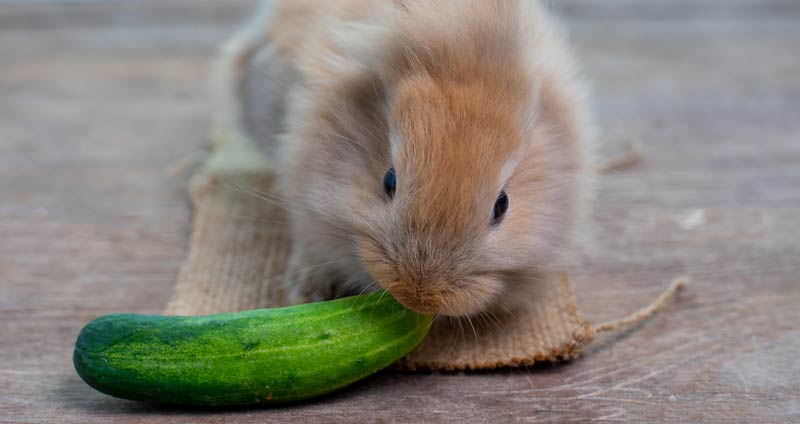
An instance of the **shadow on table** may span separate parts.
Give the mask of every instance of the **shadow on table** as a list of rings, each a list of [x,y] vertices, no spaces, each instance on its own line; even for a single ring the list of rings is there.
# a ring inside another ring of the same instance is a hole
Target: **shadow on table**
[[[517,368],[500,368],[493,370],[459,371],[447,372],[415,372],[395,370],[385,370],[366,378],[338,391],[308,400],[269,405],[265,404],[258,405],[227,407],[178,406],[118,399],[95,390],[82,381],[77,374],[63,376],[57,387],[54,400],[61,408],[75,412],[103,416],[135,415],[140,416],[156,415],[161,416],[232,414],[259,411],[290,411],[294,410],[319,411],[330,409],[331,404],[357,404],[381,396],[395,396],[427,393],[428,378],[456,379],[486,375],[514,375],[537,374],[544,376],[563,371],[568,363],[541,363]]]

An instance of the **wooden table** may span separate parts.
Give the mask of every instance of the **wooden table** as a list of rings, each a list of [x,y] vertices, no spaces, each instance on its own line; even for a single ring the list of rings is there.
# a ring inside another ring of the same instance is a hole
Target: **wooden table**
[[[384,373],[320,401],[287,407],[218,411],[163,408],[115,399],[93,391],[78,378],[71,366],[71,347],[81,326],[97,315],[126,311],[155,314],[164,306],[187,246],[190,213],[185,192],[188,177],[171,173],[172,164],[197,152],[205,143],[211,109],[206,81],[216,46],[252,7],[247,1],[0,0],[0,422],[104,423],[318,421],[619,421],[800,422],[800,75],[800,3],[793,0],[553,1],[566,20],[595,91],[595,106],[600,138],[619,148],[626,139],[642,142],[646,158],[631,170],[601,178],[594,244],[587,246],[581,274],[573,276],[580,305],[588,320],[618,317],[652,300],[672,277],[689,273],[694,284],[659,316],[624,336],[597,340],[577,362],[518,370],[448,374]]]

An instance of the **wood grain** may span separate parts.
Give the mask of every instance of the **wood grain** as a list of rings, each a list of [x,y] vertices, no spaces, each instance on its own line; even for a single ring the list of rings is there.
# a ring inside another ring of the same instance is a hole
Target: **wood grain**
[[[112,312],[157,312],[163,308],[185,253],[189,224],[185,176],[172,176],[170,165],[203,149],[211,110],[206,82],[216,45],[229,34],[251,6],[248,1],[24,1],[0,0],[0,365],[0,422],[92,423],[321,421],[420,422],[443,421],[494,422],[531,421],[800,422],[800,259],[800,54],[800,5],[792,0],[603,1],[571,0],[552,3],[563,15],[594,87],[598,130],[612,151],[628,139],[645,145],[645,160],[631,170],[601,179],[595,242],[587,247],[581,273],[573,276],[579,302],[587,318],[600,321],[622,315],[654,298],[672,276],[692,274],[695,283],[661,315],[623,337],[598,339],[576,363],[485,373],[433,374],[384,373],[320,401],[274,409],[196,411],[157,407],[109,398],[87,387],[71,369],[71,347],[81,326],[94,316]]]

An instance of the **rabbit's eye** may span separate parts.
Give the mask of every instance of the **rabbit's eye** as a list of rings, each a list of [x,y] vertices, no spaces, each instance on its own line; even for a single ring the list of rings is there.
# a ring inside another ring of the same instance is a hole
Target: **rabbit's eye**
[[[391,200],[394,196],[396,188],[396,178],[394,168],[390,168],[386,173],[383,180],[384,190]]]
[[[507,211],[509,206],[509,200],[508,196],[505,191],[501,191],[494,205],[493,210],[491,222],[491,226],[497,226],[500,222]]]

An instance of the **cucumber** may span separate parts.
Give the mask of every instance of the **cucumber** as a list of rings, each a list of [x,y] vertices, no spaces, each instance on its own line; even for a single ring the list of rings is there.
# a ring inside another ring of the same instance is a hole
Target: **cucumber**
[[[422,341],[429,331],[432,317],[419,315],[405,308],[387,293],[375,293],[330,301],[272,309],[264,309],[195,317],[118,314],[96,318],[83,328],[75,344],[73,363],[80,377],[92,387],[106,394],[127,399],[171,404],[219,406],[285,402],[306,399],[339,389],[382,369],[406,355]]]

